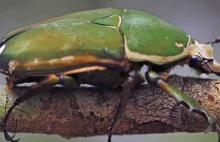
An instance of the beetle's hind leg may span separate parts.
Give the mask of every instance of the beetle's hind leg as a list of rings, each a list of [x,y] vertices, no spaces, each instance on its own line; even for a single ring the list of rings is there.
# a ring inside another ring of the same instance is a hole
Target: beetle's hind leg
[[[9,135],[6,129],[7,127],[7,122],[10,115],[15,107],[21,103],[33,97],[39,93],[37,92],[40,92],[44,90],[47,90],[60,82],[60,78],[58,76],[54,75],[49,75],[49,76],[45,78],[45,79],[38,83],[31,86],[29,90],[21,96],[15,100],[11,107],[8,110],[3,120],[2,125],[4,133],[5,139],[8,141],[15,142],[19,141],[19,139],[15,140],[13,140],[14,136],[15,135],[11,136]]]
[[[179,102],[183,103],[188,106],[190,112],[193,111],[197,112],[205,116],[207,119],[209,123],[208,130],[207,128],[206,132],[212,131],[210,130],[215,129],[220,135],[220,129],[216,122],[216,120],[214,116],[204,109],[197,103],[185,94],[179,89],[172,85],[166,82],[162,79],[160,75],[155,72],[151,71],[148,71],[146,74],[146,78],[148,82],[149,83],[155,85],[159,87],[166,92],[172,96]]]

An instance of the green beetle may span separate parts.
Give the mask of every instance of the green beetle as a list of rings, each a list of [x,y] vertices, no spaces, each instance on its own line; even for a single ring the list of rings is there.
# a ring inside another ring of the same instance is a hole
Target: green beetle
[[[95,10],[73,13],[44,21],[15,30],[5,35],[2,39],[0,45],[0,72],[6,75],[7,85],[10,88],[20,83],[29,82],[39,82],[32,86],[30,90],[17,99],[7,112],[3,121],[3,129],[6,140],[13,142],[19,141],[12,139],[15,137],[9,135],[6,129],[7,125],[7,121],[14,108],[21,103],[37,94],[37,90],[41,90],[48,89],[58,84],[68,88],[75,88],[85,83],[101,87],[118,87],[122,86],[122,95],[114,118],[109,128],[108,135],[108,142],[110,142],[114,125],[118,122],[126,105],[128,95],[133,87],[144,82],[145,78],[150,84],[158,86],[169,94],[175,97],[179,102],[183,102],[188,105],[190,112],[194,110],[204,114],[208,120],[209,126],[208,131],[213,128],[220,133],[219,127],[216,123],[215,117],[205,110],[198,104],[187,96],[177,88],[166,82],[167,76],[161,74],[168,73],[175,65],[188,64],[192,67],[202,72],[220,74],[220,67],[214,59],[212,48],[212,44],[220,42],[220,38],[216,38],[213,42],[202,43],[193,39],[183,31],[167,22],[155,16],[143,11],[128,9],[123,10],[115,8],[106,8]],[[140,74],[140,70],[143,65],[147,65],[149,68],[144,77]]]

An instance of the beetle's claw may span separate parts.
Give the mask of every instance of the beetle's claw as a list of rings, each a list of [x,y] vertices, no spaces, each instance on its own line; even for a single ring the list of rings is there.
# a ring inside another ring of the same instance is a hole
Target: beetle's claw
[[[214,128],[215,130],[215,128],[217,124],[216,125],[216,121],[215,117],[211,117],[207,116],[208,120],[209,118],[209,123],[208,127],[205,132],[205,134],[213,130]]]
[[[217,132],[220,137],[220,129],[219,124],[218,126],[216,122],[215,124],[215,128],[214,126],[216,132]]]
[[[12,136],[10,136],[6,131],[4,132],[5,138],[6,140],[12,142],[17,142],[21,139],[20,138],[15,140],[12,139],[14,138],[16,134],[15,134]]]
[[[111,142],[112,132],[112,127],[110,126],[108,130],[108,138],[107,142]]]
[[[215,130],[218,134],[220,137],[220,128],[217,123],[216,120],[215,116],[211,115],[207,115],[207,117],[209,121],[209,125],[206,131],[205,130],[205,134],[213,130]]]
[[[212,131],[213,127],[210,126],[210,124],[204,133],[205,133],[205,134],[211,131]]]
[[[217,134],[218,132],[218,136],[220,136],[220,128],[216,123],[216,129],[215,127]]]
[[[17,142],[21,139],[20,138],[15,140],[13,140],[16,134],[16,133],[11,136],[10,136],[6,130],[4,128],[4,132],[5,138],[6,140],[12,142]]]

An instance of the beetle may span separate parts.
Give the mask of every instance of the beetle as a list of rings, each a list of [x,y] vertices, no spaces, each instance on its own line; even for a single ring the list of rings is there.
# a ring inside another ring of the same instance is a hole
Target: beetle
[[[116,8],[104,8],[102,9],[92,10],[74,13],[69,14],[37,23],[17,29],[3,36],[0,45],[0,72],[6,76],[7,85],[10,89],[20,83],[31,82],[38,82],[31,86],[29,91],[17,98],[7,112],[2,123],[5,139],[12,142],[16,142],[20,139],[15,140],[14,136],[10,136],[6,130],[8,118],[16,106],[36,95],[38,90],[43,90],[51,88],[58,84],[68,88],[75,88],[85,83],[99,87],[122,87],[122,93],[119,104],[117,108],[115,116],[108,130],[108,142],[111,142],[112,132],[113,128],[119,120],[125,108],[129,93],[137,85],[142,84],[145,80],[150,84],[157,86],[175,98],[179,102],[184,102],[188,107],[190,111],[196,111],[204,114],[208,121],[209,125],[207,131],[214,129],[220,134],[219,126],[217,125],[215,117],[204,109],[198,104],[176,87],[166,82],[169,72],[174,66],[178,65],[187,64],[191,67],[203,73],[213,73],[220,76],[220,65],[214,60],[212,45],[216,43],[220,42],[220,37],[210,42],[201,42],[192,38],[185,32],[164,20],[144,11],[129,9],[124,10]],[[139,72],[143,65],[149,66],[144,78],[144,76]]]

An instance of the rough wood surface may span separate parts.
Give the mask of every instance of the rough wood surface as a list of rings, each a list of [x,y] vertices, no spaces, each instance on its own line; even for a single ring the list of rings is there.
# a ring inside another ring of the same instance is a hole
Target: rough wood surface
[[[18,107],[13,112],[8,123],[8,130],[13,132],[17,129],[17,132],[42,133],[51,134],[58,134],[67,138],[79,136],[86,136],[107,134],[108,127],[114,115],[115,110],[119,100],[120,93],[119,89],[88,88],[82,87],[73,91],[57,87],[49,91],[40,93],[42,94],[29,100]],[[132,91],[125,111],[123,117],[112,132],[115,134],[138,134],[155,133],[176,132],[180,131],[189,132],[197,132],[204,131],[207,126],[207,121],[201,116],[195,113],[189,113],[187,108],[177,103],[175,99],[165,93],[161,89],[147,85],[143,85],[138,87],[137,87]],[[216,116],[219,121],[220,119],[220,82],[216,80],[189,78],[176,76],[171,76],[169,82],[173,84],[188,94],[206,109]],[[5,112],[5,108],[9,108],[14,99],[20,95],[17,93],[13,93],[1,85],[0,102],[0,119],[2,120]],[[21,93],[25,92],[28,88],[17,88],[13,91]]]

